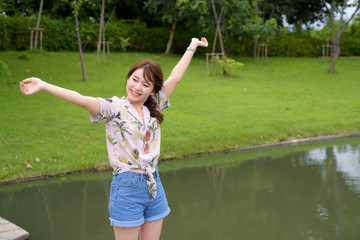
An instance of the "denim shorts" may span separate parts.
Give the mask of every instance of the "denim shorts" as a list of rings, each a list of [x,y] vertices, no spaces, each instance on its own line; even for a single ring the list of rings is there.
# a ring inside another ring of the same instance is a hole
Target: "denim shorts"
[[[157,170],[153,173],[157,186],[157,191],[156,198],[153,198],[149,193],[146,180],[146,174],[144,173],[131,172],[131,171],[114,175],[111,185],[109,202],[110,222],[110,226],[121,227],[137,227],[147,222],[156,221],[162,219],[168,215],[170,211],[164,190]]]

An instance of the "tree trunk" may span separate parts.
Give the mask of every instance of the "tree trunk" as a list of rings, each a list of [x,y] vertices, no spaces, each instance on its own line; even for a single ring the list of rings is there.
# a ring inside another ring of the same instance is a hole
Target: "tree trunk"
[[[103,64],[105,61],[105,54],[106,42],[105,33],[105,29],[103,26],[102,37],[103,45],[102,43],[103,57]]]
[[[344,15],[348,0],[344,0],[343,4],[341,9],[339,22],[335,40],[334,40],[332,35],[333,31],[333,22],[334,18],[335,0],[332,0],[331,7],[330,9],[326,4],[325,0],[323,0],[323,2],[328,11],[330,16],[329,23],[329,40],[332,46],[332,63],[328,71],[333,73],[335,66],[335,64],[340,55],[341,50],[340,46],[341,36],[342,34],[345,30],[348,25],[360,9],[360,2],[357,2],[357,6],[355,10],[349,19],[348,18],[344,25],[343,23],[344,19],[343,20],[343,15]]]
[[[170,32],[169,41],[168,39],[167,46],[165,52],[165,54],[168,54],[170,51],[173,41],[173,39],[175,32],[177,22],[175,21],[173,21]]]
[[[43,6],[43,1],[45,0],[41,0],[39,10],[37,22],[36,28],[39,28],[40,24],[42,10]],[[35,31],[35,35],[34,48],[37,48],[38,34],[39,31]]]
[[[168,54],[170,51],[173,41],[173,39],[175,32],[177,21],[175,20],[173,20],[172,25],[170,31],[169,40],[168,40],[166,49],[164,53],[164,54]],[[175,3],[175,8],[177,8],[178,4],[178,0],[176,0]]]
[[[106,40],[103,39],[102,41],[102,35],[104,23],[104,18],[105,4],[105,0],[102,0],[101,10],[100,17],[99,31],[97,47],[97,63],[99,63],[99,58],[101,47],[101,42]]]
[[[215,53],[216,47],[217,35],[218,31],[216,30],[213,43],[212,53]]]
[[[78,14],[75,10],[75,17],[76,31],[78,42],[78,46],[80,58],[82,68],[83,78],[83,82],[86,82],[86,75],[84,63],[82,54],[81,39],[80,33],[79,31],[79,27]]]
[[[345,0],[342,7],[340,15],[339,23],[338,28],[336,34],[336,39],[331,41],[332,43],[332,63],[328,71],[331,72],[333,72],[335,67],[336,62],[340,55],[341,50],[340,47],[341,36],[346,27],[347,24],[346,23],[343,29],[343,15],[345,11],[345,9],[347,5],[347,0]],[[332,8],[333,8],[334,0],[333,0],[332,4]],[[332,12],[332,18],[333,16],[333,10]],[[333,30],[333,28],[331,31],[332,34]]]
[[[227,75],[226,68],[226,59],[224,46],[222,38],[221,30],[219,21],[216,10],[215,5],[215,4],[214,0],[212,0],[212,7],[214,14],[215,19],[217,24],[217,30],[219,34],[219,40],[221,49],[223,56],[223,75]]]
[[[341,36],[343,32],[342,26],[343,20],[342,15],[343,17],[343,9],[342,10],[336,35],[336,39],[331,41],[332,43],[332,63],[328,71],[331,72],[333,72],[335,67],[336,62],[340,55],[341,50],[340,47]]]
[[[257,41],[255,38],[254,43],[254,57],[256,60],[257,54]]]
[[[215,53],[216,47],[216,43],[217,39],[218,29],[216,29],[216,30],[213,43],[212,53]],[[222,17],[224,8],[222,8],[221,11],[219,18],[219,24],[220,24]]]
[[[331,72],[333,72],[335,67],[336,62],[340,55],[341,50],[340,47],[340,43],[333,42],[332,47],[332,62],[330,67],[328,71]]]

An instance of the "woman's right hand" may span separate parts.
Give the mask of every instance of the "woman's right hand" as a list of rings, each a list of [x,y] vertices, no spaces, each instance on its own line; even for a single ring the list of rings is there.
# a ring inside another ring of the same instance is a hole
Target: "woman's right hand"
[[[33,78],[29,78],[22,80],[24,81],[19,82],[21,92],[26,95],[31,95],[43,90],[43,86],[45,85],[45,82],[38,78],[32,77]]]

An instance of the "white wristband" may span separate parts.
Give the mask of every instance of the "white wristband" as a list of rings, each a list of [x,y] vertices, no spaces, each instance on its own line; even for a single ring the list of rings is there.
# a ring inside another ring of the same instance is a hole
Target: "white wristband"
[[[188,47],[187,50],[190,50],[196,52],[196,48],[192,48]]]

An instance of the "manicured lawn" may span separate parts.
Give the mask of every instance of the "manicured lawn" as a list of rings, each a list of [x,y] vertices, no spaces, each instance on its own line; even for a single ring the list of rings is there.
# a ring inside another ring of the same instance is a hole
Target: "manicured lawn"
[[[171,108],[164,110],[165,120],[162,126],[162,159],[177,157],[190,154],[222,150],[316,136],[355,133],[360,132],[360,59],[339,59],[334,74],[327,73],[330,62],[323,62],[321,58],[268,58],[268,63],[259,65],[251,58],[237,58],[246,65],[232,72],[230,77],[216,76],[206,77],[205,56],[196,55],[182,81],[171,97]],[[96,64],[96,53],[84,53],[88,82],[83,83],[78,53],[58,53],[0,52],[0,59],[7,64],[12,75],[6,81],[16,84],[8,84],[1,80],[0,85],[1,114],[0,127],[0,182],[46,175],[60,174],[72,171],[109,169],[105,140],[104,124],[92,124],[86,111],[70,104],[63,102],[44,92],[31,96],[25,96],[21,94],[16,83],[27,77],[36,76],[54,84],[77,91],[84,95],[108,97],[125,95],[125,76],[132,65],[143,58],[148,58],[159,62],[167,77],[181,56],[143,53],[112,53],[111,62]],[[29,60],[20,60],[19,55],[28,55]]]

